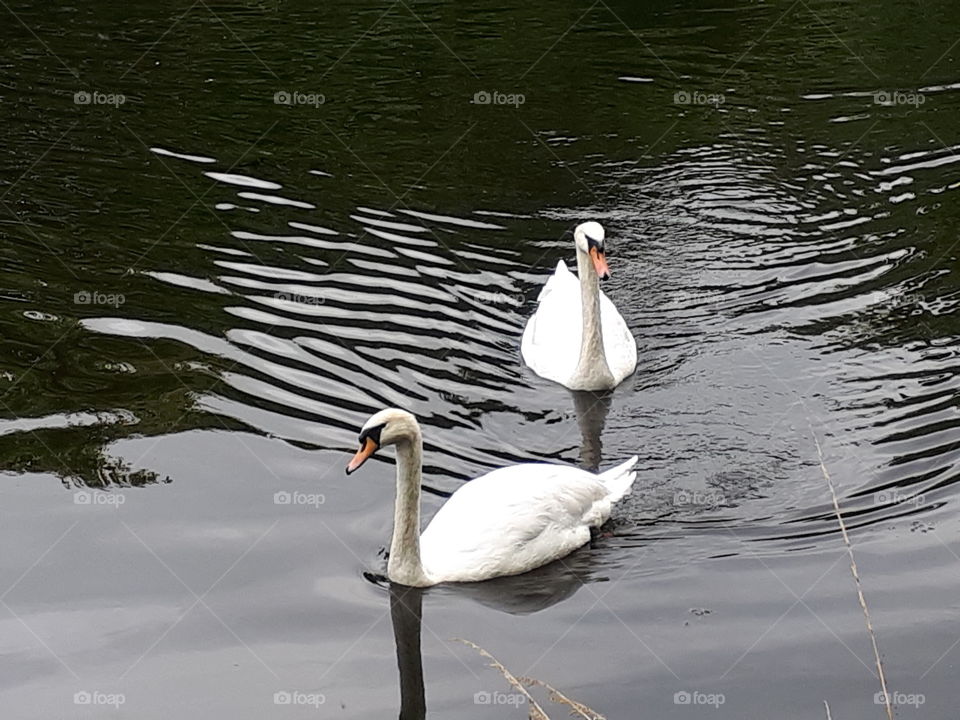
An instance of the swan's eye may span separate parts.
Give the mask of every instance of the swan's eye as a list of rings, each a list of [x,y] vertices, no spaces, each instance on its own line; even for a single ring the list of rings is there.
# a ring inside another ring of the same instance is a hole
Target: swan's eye
[[[591,248],[597,250],[600,254],[604,254],[604,248],[603,241],[599,241],[588,237],[588,252]]]
[[[604,255],[603,244],[595,241],[591,241],[588,253],[593,263],[595,269],[599,278],[604,280],[609,278],[610,272]]]
[[[362,431],[359,437],[359,443],[362,448],[366,439],[369,438],[379,447],[381,444],[381,434],[386,423],[380,425],[362,430]]]

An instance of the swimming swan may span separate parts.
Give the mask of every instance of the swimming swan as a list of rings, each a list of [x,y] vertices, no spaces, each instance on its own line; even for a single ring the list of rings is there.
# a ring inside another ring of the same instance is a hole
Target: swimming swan
[[[422,471],[422,440],[419,424],[412,414],[393,407],[376,413],[364,424],[359,437],[360,448],[345,469],[349,476],[381,447],[396,444],[397,488],[394,523],[387,574],[392,582],[422,588],[444,582],[470,582],[523,573],[563,557],[589,541],[591,527],[599,527],[609,516],[613,504],[629,492],[635,476],[636,455],[621,465],[598,475],[570,466],[541,463],[529,463],[500,468],[468,482],[453,493],[420,535],[420,506]]]
[[[521,353],[526,364],[540,376],[557,382],[573,390],[599,390],[612,389],[633,372],[637,364],[637,345],[623,318],[613,304],[599,288],[599,278],[609,278],[609,270],[604,253],[604,229],[598,222],[590,221],[578,225],[574,232],[579,280],[568,270],[563,260],[558,261],[557,267],[538,297],[538,308],[527,324],[522,337]]]

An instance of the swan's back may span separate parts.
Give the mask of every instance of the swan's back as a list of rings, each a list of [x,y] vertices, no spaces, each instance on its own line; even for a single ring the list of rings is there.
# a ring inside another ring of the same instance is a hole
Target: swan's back
[[[573,467],[548,464],[522,464],[496,470],[469,482],[455,492],[438,512],[421,536],[421,557],[427,575],[438,582],[480,580],[525,572],[565,556],[588,541],[591,527],[598,527],[608,518],[613,504],[628,491],[633,479],[634,459],[599,476]]]

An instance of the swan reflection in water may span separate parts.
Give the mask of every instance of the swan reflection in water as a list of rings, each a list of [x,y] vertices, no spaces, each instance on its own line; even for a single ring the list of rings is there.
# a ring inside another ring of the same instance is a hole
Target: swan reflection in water
[[[399,716],[400,720],[423,720],[426,714],[425,693],[423,679],[421,649],[422,589],[390,583],[391,617],[395,639],[400,680],[401,707]]]
[[[598,472],[602,459],[602,442],[601,437],[610,409],[613,395],[613,391],[570,391],[573,399],[574,407],[581,436],[581,464],[584,469],[594,472]]]
[[[429,589],[411,587],[389,582],[384,577],[367,574],[368,579],[380,585],[389,584],[391,616],[395,639],[400,682],[401,706],[399,720],[423,720],[427,714],[421,651],[422,603],[425,592],[465,596],[484,605],[510,614],[523,615],[538,612],[570,597],[587,582],[602,580],[602,577],[591,577],[589,567],[591,553],[585,548],[560,561],[521,575],[499,578],[479,583],[468,583],[435,586]]]

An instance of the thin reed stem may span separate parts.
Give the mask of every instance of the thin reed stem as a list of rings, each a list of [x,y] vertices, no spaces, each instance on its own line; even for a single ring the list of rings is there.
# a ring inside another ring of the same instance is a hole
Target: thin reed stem
[[[855,581],[859,602],[865,618],[866,625],[871,641],[884,700],[885,707],[888,720],[895,720],[877,642],[862,587],[861,581],[846,527],[843,519],[834,485],[825,464],[821,446],[813,432],[813,439],[817,449],[820,467],[829,487],[835,513],[838,521],[849,558],[851,572]],[[829,706],[827,706],[827,713],[829,718]]]

